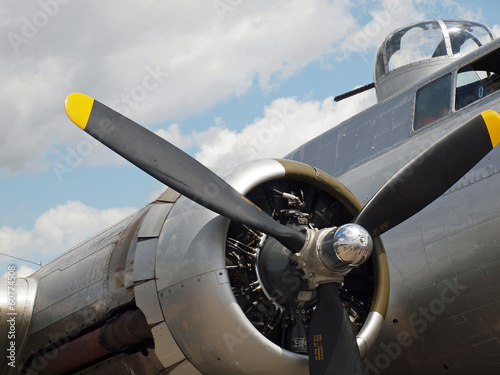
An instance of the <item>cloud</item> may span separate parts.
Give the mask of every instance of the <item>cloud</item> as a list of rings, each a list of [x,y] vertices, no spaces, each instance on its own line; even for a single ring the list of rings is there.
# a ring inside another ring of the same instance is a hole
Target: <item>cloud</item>
[[[451,0],[436,5],[431,0],[382,0],[368,6],[364,0],[318,0],[242,1],[238,2],[221,0],[202,2],[147,2],[147,6],[138,7],[133,0],[83,3],[63,0],[43,0],[36,2],[6,2],[1,6],[0,33],[6,37],[0,40],[1,82],[0,93],[1,129],[3,136],[0,140],[0,171],[3,176],[23,171],[35,173],[49,169],[67,155],[59,149],[66,146],[74,148],[87,137],[66,118],[63,107],[65,96],[72,92],[84,92],[143,124],[160,124],[173,119],[198,113],[232,97],[245,94],[251,87],[257,85],[263,90],[270,90],[313,61],[333,56],[340,59],[354,52],[364,53],[377,47],[390,31],[407,23],[426,18],[427,13],[433,17],[444,9],[476,19],[481,17],[480,9]],[[122,162],[105,151],[104,147],[96,147],[91,155],[83,159],[83,163],[94,165]]]
[[[452,18],[465,20],[469,21],[484,22],[483,12],[481,6],[472,2],[457,0],[444,0],[437,2],[433,0],[419,0],[415,2],[422,8],[425,8],[427,14],[431,15],[431,18]],[[442,15],[446,13],[446,17]]]
[[[251,124],[247,124],[242,131],[235,131],[225,128],[223,119],[219,118],[215,119],[217,125],[200,132],[182,133],[180,127],[174,124],[167,129],[156,132],[175,144],[194,145],[200,150],[196,153],[196,159],[205,165],[216,170],[229,169],[239,164],[250,161],[259,157],[264,158],[282,157],[304,143],[321,134],[341,122],[376,103],[373,89],[338,103],[334,102],[333,97],[329,97],[323,100],[301,101],[295,98],[281,98],[274,101],[264,109],[264,117],[255,119]]]
[[[417,9],[415,0],[381,0],[379,9],[370,11],[369,21],[362,25],[360,25],[353,31],[349,37],[344,40],[340,49],[343,53],[342,57],[346,57],[354,52],[363,54],[367,51],[372,51],[372,48],[378,48],[390,32],[398,28],[416,21],[426,19],[425,14]]]
[[[356,22],[346,10],[348,1],[333,2],[322,0],[304,2],[297,0],[239,2],[222,12],[216,6],[217,2],[198,2],[195,7],[189,2],[151,2],[139,8],[132,0],[82,3],[57,0],[45,0],[31,3],[6,2],[1,9],[0,32],[7,37],[0,41],[1,81],[0,94],[1,130],[4,135],[0,141],[0,167],[5,173],[38,172],[51,168],[51,147],[58,144],[69,144],[74,146],[85,137],[65,116],[63,108],[64,97],[71,92],[84,92],[144,124],[158,124],[168,119],[202,111],[227,98],[243,94],[256,82],[266,91],[313,60],[321,58],[332,44],[341,40]],[[100,149],[84,162],[92,163],[102,159]],[[121,12],[115,12],[118,4]]]
[[[500,37],[500,25],[493,25],[491,28],[492,32],[493,30],[494,35],[496,38]]]
[[[185,150],[193,146],[193,140],[191,136],[183,134],[181,130],[181,124],[175,123],[170,125],[167,129],[158,129],[155,133],[166,140],[171,143],[178,148]]]
[[[35,221],[34,228],[30,230],[23,228],[13,228],[6,226],[0,228],[0,252],[35,261],[33,257],[37,254],[45,259],[55,257],[93,235],[102,231],[108,227],[136,211],[136,208],[112,208],[99,210],[88,206],[78,201],[69,201],[67,203],[48,210]]]

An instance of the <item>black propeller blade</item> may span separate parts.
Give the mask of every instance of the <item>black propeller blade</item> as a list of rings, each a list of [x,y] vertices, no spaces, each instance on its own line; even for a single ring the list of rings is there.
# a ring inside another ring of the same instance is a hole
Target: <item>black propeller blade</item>
[[[309,358],[309,367],[311,375],[322,374],[335,375],[337,374],[342,375],[346,374],[353,375],[361,374],[361,361],[358,347],[355,335],[348,315],[340,300],[338,290],[338,285],[334,283],[320,284],[317,289],[318,297],[318,303],[311,319],[308,338]]]
[[[444,193],[496,146],[500,140],[500,132],[499,127],[500,117],[495,111],[485,111],[454,130],[421,153],[396,173],[373,197],[362,209],[353,222],[362,226],[374,237],[387,231],[417,213]]]
[[[300,250],[304,244],[306,238],[303,233],[278,223],[239,193],[214,173],[197,161],[167,141],[106,106],[83,94],[75,93],[68,96],[65,103],[66,112],[72,121],[86,132],[148,174],[182,194],[205,207],[230,219],[244,224],[253,229],[258,230],[275,238],[289,249],[296,252]]]

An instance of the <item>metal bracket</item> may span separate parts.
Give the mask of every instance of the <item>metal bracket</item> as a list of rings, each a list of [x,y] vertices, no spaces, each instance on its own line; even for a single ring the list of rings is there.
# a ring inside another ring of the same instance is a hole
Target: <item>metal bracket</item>
[[[304,272],[303,279],[307,280],[310,289],[317,288],[320,284],[333,282],[338,284],[342,284],[344,279],[345,274],[332,272],[321,262],[317,246],[318,239],[322,232],[322,230],[312,229],[307,229],[305,246],[297,253],[291,255],[290,260],[296,263],[298,268]]]

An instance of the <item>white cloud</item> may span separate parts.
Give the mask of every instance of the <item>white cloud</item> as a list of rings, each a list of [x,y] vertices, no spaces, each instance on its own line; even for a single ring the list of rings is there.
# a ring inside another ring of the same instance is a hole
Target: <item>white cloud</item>
[[[167,188],[164,184],[158,183],[156,187],[148,194],[148,201],[151,202],[155,201]]]
[[[177,147],[184,150],[189,148],[193,146],[193,141],[191,136],[182,133],[180,124],[175,123],[170,125],[167,129],[160,129],[155,132],[157,135],[163,138]]]
[[[341,50],[345,57],[354,52],[365,53],[368,49],[371,53],[371,48],[378,48],[389,33],[394,30],[407,24],[417,21],[425,19],[425,14],[415,8],[415,0],[381,0],[379,9],[370,11],[370,21],[363,25],[358,26],[357,30],[352,33],[342,44]]]
[[[265,1],[149,2],[140,8],[133,0],[111,1],[104,3],[46,0],[37,2],[4,2],[1,7],[0,31],[5,37],[0,42],[1,81],[0,92],[1,131],[4,136],[0,139],[0,171],[4,174],[22,171],[37,172],[49,169],[55,162],[61,162],[60,150],[52,146],[60,144],[75,147],[86,137],[65,116],[62,104],[69,92],[84,92],[120,111],[142,124],[159,124],[169,119],[200,112],[228,98],[243,94],[256,83],[267,91],[311,62],[332,53],[339,58],[355,51],[363,53],[379,45],[388,32],[407,23],[426,18],[430,14],[432,19],[444,9],[452,10],[459,16],[476,19],[482,16],[479,8],[453,0],[448,0],[436,5],[434,0],[381,0],[370,4],[363,0],[313,0],[306,2],[295,0]],[[97,146],[91,156],[83,159],[82,163],[99,164],[119,161]],[[369,14],[369,22],[361,22],[352,16],[364,12]]]
[[[493,30],[494,35],[496,38],[500,37],[500,25],[493,25],[491,28],[492,32]]]
[[[143,123],[160,123],[166,119],[201,111],[228,97],[244,93],[257,80],[262,88],[268,89],[313,60],[320,58],[333,43],[340,41],[355,23],[352,16],[346,11],[347,1],[261,1],[243,2],[221,15],[212,2],[149,2],[147,6],[137,7],[137,3],[130,0],[95,3],[68,2],[64,5],[55,0],[23,3],[8,2],[1,5],[0,34],[7,36],[0,41],[1,70],[0,107],[2,118],[0,129],[4,135],[0,141],[0,167],[9,172],[28,171],[35,172],[50,168],[50,162],[42,157],[53,144],[77,144],[84,136],[64,115],[63,104],[65,96],[71,92],[84,92]],[[90,163],[100,159],[100,151],[84,161]]]
[[[213,126],[202,132],[193,132],[189,134],[182,134],[179,127],[173,125],[166,131],[158,131],[159,134],[173,133],[174,145],[177,139],[181,139],[183,144],[195,144],[200,151],[196,154],[196,159],[205,165],[216,170],[223,169],[228,169],[234,166],[257,158],[256,154],[262,158],[282,157],[296,148],[341,122],[376,103],[373,89],[338,103],[334,102],[333,97],[329,97],[321,101],[301,101],[294,98],[281,98],[274,101],[265,109],[264,116],[245,126],[241,132],[230,130],[224,127],[223,119],[216,119],[216,123],[221,126]]]
[[[482,9],[480,5],[470,1],[456,0],[442,0],[438,2],[434,0],[415,0],[416,4],[425,9],[427,14],[432,16],[429,18],[448,18],[461,19],[469,21],[483,22],[484,20]]]
[[[0,252],[35,261],[39,259],[32,259],[37,253],[45,259],[53,257],[72,247],[93,235],[97,234],[113,224],[136,211],[136,208],[112,208],[99,210],[88,206],[79,201],[69,201],[67,203],[48,210],[35,221],[34,228],[30,230],[23,228],[13,228],[6,226],[0,228]]]

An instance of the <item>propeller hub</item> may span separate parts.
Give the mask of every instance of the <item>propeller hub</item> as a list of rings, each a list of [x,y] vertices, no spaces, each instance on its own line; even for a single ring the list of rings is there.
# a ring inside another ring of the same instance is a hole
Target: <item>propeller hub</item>
[[[356,224],[349,223],[336,228],[329,228],[329,230],[323,231],[318,238],[317,244],[318,254],[325,267],[334,272],[347,273],[354,267],[358,266],[365,262],[370,257],[373,247],[373,243],[370,234],[362,227]]]
[[[303,248],[297,253],[292,255],[290,259],[297,264],[297,268],[301,269],[305,275],[302,277],[308,281],[310,289],[316,288],[318,285],[332,282],[338,284],[342,283],[345,275],[352,269],[364,263],[370,257],[373,247],[373,242],[369,233],[362,227],[356,224],[350,223],[337,227],[326,228],[321,230],[307,229],[307,239]]]

